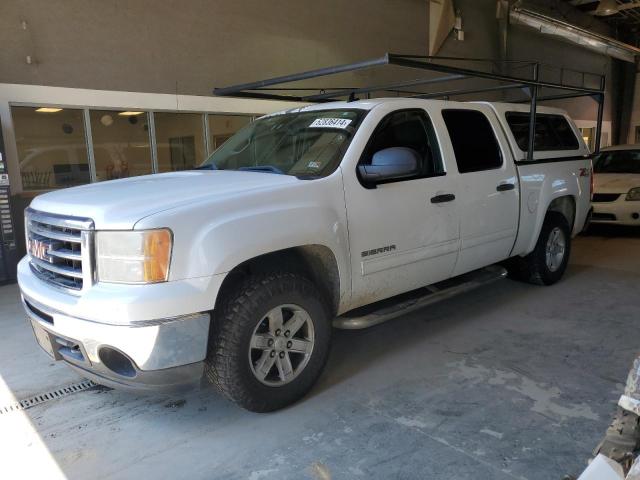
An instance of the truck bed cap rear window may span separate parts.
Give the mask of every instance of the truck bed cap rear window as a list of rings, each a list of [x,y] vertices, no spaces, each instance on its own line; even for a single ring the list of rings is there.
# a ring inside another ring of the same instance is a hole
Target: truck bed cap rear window
[[[569,150],[578,150],[580,145],[573,130],[565,117],[558,114],[536,114],[536,127],[534,151]],[[508,124],[519,148],[523,151],[528,150],[529,122],[529,113],[525,112],[507,112],[505,115]]]

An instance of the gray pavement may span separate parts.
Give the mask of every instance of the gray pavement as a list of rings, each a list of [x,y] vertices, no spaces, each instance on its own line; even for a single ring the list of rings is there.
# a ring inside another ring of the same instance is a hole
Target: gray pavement
[[[46,473],[46,478],[91,479],[147,478],[162,479],[333,479],[356,478],[407,479],[560,479],[566,473],[579,473],[606,428],[634,356],[640,348],[638,331],[640,306],[640,233],[606,230],[576,240],[571,264],[564,281],[552,287],[538,287],[506,280],[365,331],[335,333],[329,365],[319,384],[305,400],[280,412],[259,415],[240,410],[208,389],[173,398],[140,396],[109,390],[84,391],[19,412],[0,415],[0,478],[29,478]],[[0,287],[0,408],[9,402],[77,382],[81,379],[63,365],[53,363],[37,347],[21,310],[16,286]]]

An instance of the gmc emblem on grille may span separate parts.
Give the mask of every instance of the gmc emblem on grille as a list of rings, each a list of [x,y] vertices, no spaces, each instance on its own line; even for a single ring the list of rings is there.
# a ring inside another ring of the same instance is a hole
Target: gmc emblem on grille
[[[28,242],[28,251],[31,256],[43,261],[51,263],[52,259],[48,254],[48,251],[51,247],[49,243],[35,239],[29,237]]]

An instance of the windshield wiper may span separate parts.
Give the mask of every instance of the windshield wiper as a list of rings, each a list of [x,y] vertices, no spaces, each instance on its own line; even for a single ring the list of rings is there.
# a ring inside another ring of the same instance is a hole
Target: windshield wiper
[[[243,171],[254,171],[259,172],[274,173],[284,175],[285,173],[280,169],[274,166],[270,165],[262,165],[260,166],[250,166],[240,167],[236,170]]]
[[[208,164],[197,166],[199,167],[194,167],[193,170],[218,170],[218,169],[215,164],[211,163],[212,164]]]

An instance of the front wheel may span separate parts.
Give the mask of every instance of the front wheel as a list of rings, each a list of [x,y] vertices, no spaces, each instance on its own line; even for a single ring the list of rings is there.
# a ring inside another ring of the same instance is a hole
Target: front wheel
[[[561,279],[567,267],[571,248],[571,234],[569,225],[565,217],[561,213],[550,211],[546,215],[537,243],[533,251],[524,258],[518,257],[511,260],[508,265],[511,275],[521,280],[540,285],[552,285]]]
[[[224,299],[214,315],[205,370],[207,376],[225,396],[246,409],[257,412],[266,412],[281,408],[296,401],[309,391],[321,373],[327,359],[331,334],[330,316],[320,292],[311,281],[301,275],[290,273],[275,273],[247,279],[229,299]]]

